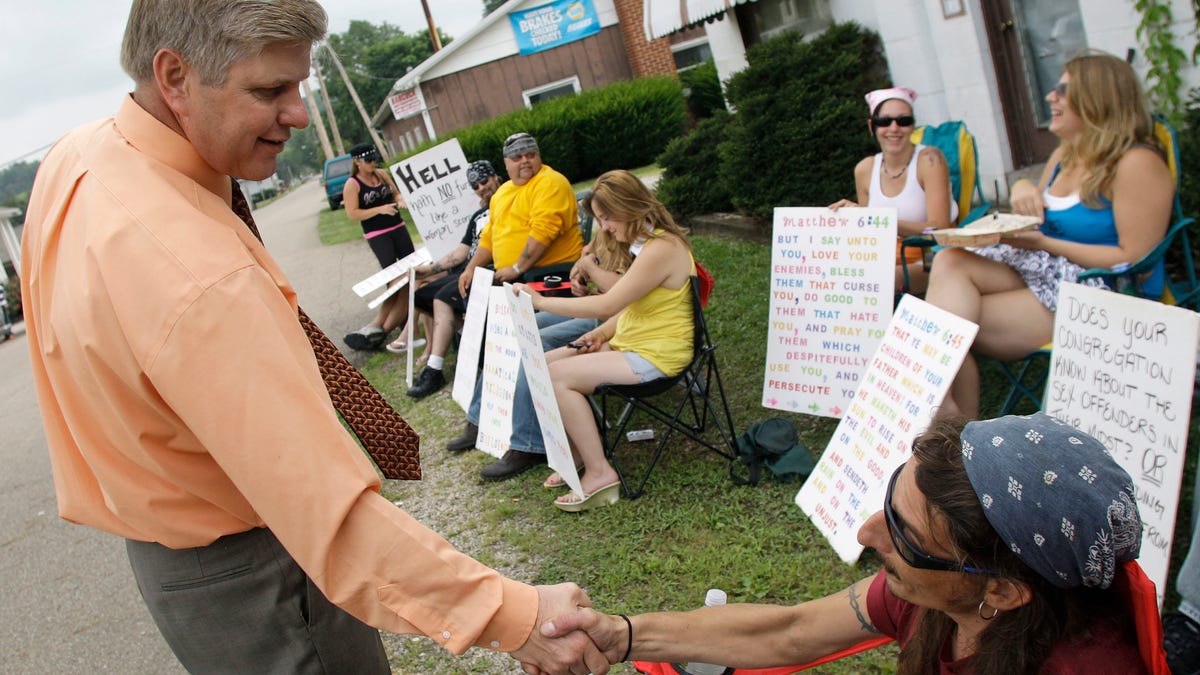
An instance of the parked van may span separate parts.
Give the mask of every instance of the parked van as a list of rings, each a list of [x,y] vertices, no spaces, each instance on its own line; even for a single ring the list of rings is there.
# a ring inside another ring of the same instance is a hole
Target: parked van
[[[346,154],[327,160],[324,165],[322,179],[331,210],[337,210],[342,203],[344,186],[350,175],[353,161],[351,154]]]

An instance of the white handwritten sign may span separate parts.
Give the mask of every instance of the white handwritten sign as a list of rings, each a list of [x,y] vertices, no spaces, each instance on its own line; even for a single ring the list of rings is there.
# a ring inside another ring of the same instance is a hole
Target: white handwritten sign
[[[479,199],[471,189],[466,177],[467,162],[457,138],[445,142],[391,165],[390,170],[397,186],[403,194],[416,226],[434,259],[440,259],[455,248],[465,234],[468,219],[479,207]]]
[[[853,396],[869,355],[877,348],[891,315],[894,281],[893,266],[897,217],[895,208],[846,208],[835,212],[826,208],[776,208],[774,214],[767,362],[762,403],[765,407],[840,418]]]
[[[1196,313],[1148,300],[1064,282],[1061,287],[1055,320],[1050,373],[1044,404],[1045,412],[1097,438],[1132,478],[1144,528],[1139,564],[1156,584],[1160,607],[1166,586],[1170,552],[1183,471],[1200,330],[1200,318]]]
[[[391,280],[401,276],[408,278],[408,270],[413,269],[417,265],[430,261],[430,253],[422,246],[415,251],[360,281],[351,287],[356,295],[360,298],[364,298],[376,288],[382,288]],[[392,294],[401,289],[392,287],[375,298],[367,306],[376,307]]]
[[[478,372],[476,367],[483,342],[490,293],[494,272],[483,267],[476,267],[474,273],[467,304],[458,352],[456,372],[451,397],[467,412],[474,393]]]
[[[476,448],[500,458],[508,449],[512,428],[512,404],[520,363],[520,351],[511,316],[511,311],[506,294],[512,295],[510,291],[501,286],[489,287],[489,295],[480,416]]]
[[[532,305],[531,297],[526,292],[514,297],[510,284],[504,284],[510,306],[510,314],[519,343],[522,363],[547,452],[547,461],[551,468],[557,471],[582,500],[584,495],[555,396]]]
[[[844,562],[854,563],[864,548],[856,540],[858,529],[881,506],[891,472],[911,455],[911,441],[927,427],[950,386],[978,330],[977,325],[907,294],[900,302],[846,412],[815,469],[794,499],[828,540]]]

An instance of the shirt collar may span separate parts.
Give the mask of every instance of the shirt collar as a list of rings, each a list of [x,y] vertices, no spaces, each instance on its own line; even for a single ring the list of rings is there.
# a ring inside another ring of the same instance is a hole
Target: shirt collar
[[[187,139],[161,122],[139,105],[130,93],[125,98],[117,113],[115,122],[118,130],[138,151],[184,174],[206,189],[224,200],[226,204],[232,204],[232,191],[230,178],[210,167]]]

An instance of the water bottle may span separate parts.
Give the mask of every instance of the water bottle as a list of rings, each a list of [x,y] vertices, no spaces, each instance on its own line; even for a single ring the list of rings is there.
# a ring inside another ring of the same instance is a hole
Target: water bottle
[[[690,662],[683,667],[683,670],[690,675],[723,675],[727,670],[726,666],[721,665],[696,662]],[[709,589],[706,594],[705,605],[707,607],[725,605],[727,601],[727,596],[725,592],[719,589]]]

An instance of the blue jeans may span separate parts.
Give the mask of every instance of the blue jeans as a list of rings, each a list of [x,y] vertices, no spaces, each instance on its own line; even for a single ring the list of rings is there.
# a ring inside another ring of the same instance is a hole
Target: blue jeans
[[[518,372],[512,403],[512,432],[508,449],[535,454],[546,454],[546,449],[527,381],[522,368]],[[596,319],[575,319],[539,311],[536,315],[541,340],[544,350],[548,351],[563,346],[597,327],[601,323]],[[468,420],[473,424],[479,424],[483,378],[478,377],[468,413]]]

